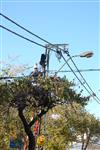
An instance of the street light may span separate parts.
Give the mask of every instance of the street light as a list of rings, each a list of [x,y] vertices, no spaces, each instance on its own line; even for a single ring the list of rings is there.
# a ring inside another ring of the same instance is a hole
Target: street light
[[[79,55],[80,57],[84,57],[88,58],[92,57],[94,53],[91,51],[87,51],[85,52],[84,52]]]
[[[80,53],[79,55],[75,55],[71,56],[72,57],[67,59],[69,60],[67,60],[68,62],[71,58],[76,57],[83,57],[88,58],[92,57],[94,53],[91,51],[87,51]]]
[[[91,51],[86,51],[84,52],[83,52],[78,55],[74,55],[67,59],[67,63],[71,58],[76,57],[83,57],[88,58],[92,57],[94,53]],[[58,71],[55,72],[55,74],[56,76],[58,72],[65,66],[66,62],[65,62]]]

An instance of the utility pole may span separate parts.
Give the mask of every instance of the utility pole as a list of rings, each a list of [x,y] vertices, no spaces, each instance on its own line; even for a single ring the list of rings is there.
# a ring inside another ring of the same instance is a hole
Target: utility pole
[[[61,51],[66,52],[68,49],[68,44],[48,44],[44,47],[47,47],[45,49],[45,53],[41,55],[40,65],[42,66],[43,70],[43,77],[45,80],[45,77],[49,75],[49,66],[50,56],[49,58],[50,54],[50,49],[55,49],[56,50],[58,57],[57,55],[58,59],[61,59]],[[44,118],[44,133],[45,131],[44,135],[46,135],[46,117],[47,117],[45,113]],[[39,133],[40,135],[41,125],[41,121],[40,119]],[[38,147],[38,150],[42,150],[44,149],[39,146]]]
[[[47,76],[49,73],[49,60],[50,62],[49,58],[50,60],[49,54],[50,56],[50,49],[55,49],[57,53],[57,58],[60,59],[61,59],[61,52],[63,51],[64,52],[68,51],[68,48],[69,44],[46,44],[45,54],[46,56],[46,63],[47,63],[45,68],[45,72]]]

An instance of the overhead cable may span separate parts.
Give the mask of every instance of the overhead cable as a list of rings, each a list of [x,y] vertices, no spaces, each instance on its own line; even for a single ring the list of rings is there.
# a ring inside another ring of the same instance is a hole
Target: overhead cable
[[[1,13],[0,14],[1,16],[13,23],[22,29],[34,36],[45,42],[49,44],[51,44],[51,43],[37,35],[33,33],[24,27],[19,24],[8,17]],[[52,43],[52,45],[53,45],[53,44]]]
[[[9,29],[1,25],[0,26],[0,27],[18,36],[21,38],[22,38],[30,42],[42,47],[45,48],[45,46],[41,44],[27,38]],[[91,93],[89,91],[84,85],[78,77],[70,66],[67,61],[64,57],[62,54],[61,52],[61,54],[64,60],[66,60],[65,62],[66,62],[68,66],[74,74],[79,81],[84,87],[88,92],[91,96]],[[54,51],[55,53],[56,51],[50,48],[50,50]],[[98,97],[95,95],[93,96],[96,96],[99,101],[100,101]],[[96,99],[95,100],[100,104]],[[92,90],[93,94],[95,93],[93,92]],[[71,56],[70,55],[70,57],[71,57]],[[79,71],[78,70],[78,72],[79,72]]]
[[[29,39],[29,38],[26,37],[21,35],[21,34],[15,32],[1,25],[0,26],[0,27],[8,31],[9,32],[10,32],[15,35],[19,36],[19,37],[24,39],[30,42],[35,44],[44,48],[45,48],[47,47],[43,45],[34,41]],[[47,49],[49,49],[55,52],[56,52],[56,51],[50,48]]]
[[[96,98],[100,101],[100,100],[96,95],[86,80],[78,68],[71,56],[67,51],[67,54],[74,65],[80,75],[90,90]]]
[[[30,42],[42,47],[45,48],[45,46],[34,41],[29,39],[30,38],[27,38],[18,33],[15,32],[1,25],[0,26],[0,27],[18,36],[19,36],[19,37],[24,39]]]
[[[30,42],[42,47],[45,48],[45,46],[41,44],[27,38],[9,29],[1,25],[0,26],[0,27],[18,36]],[[68,66],[74,74],[79,81],[84,87],[88,92],[91,96],[91,93],[89,91],[84,85],[75,73],[71,67],[68,63],[67,61],[62,54],[61,52],[62,57],[65,61]],[[56,51],[50,48],[49,49],[51,50],[55,52],[56,52]],[[100,104],[96,99],[95,100]],[[97,99],[100,101],[98,97]],[[92,90],[93,94],[95,93],[93,92]],[[94,96],[96,96],[95,94]],[[71,56],[70,55],[70,57],[71,57]],[[93,95],[92,94],[92,96],[93,96]]]
[[[29,33],[35,36],[45,42],[52,45],[52,46],[54,45],[46,40],[40,37],[41,37],[31,32],[31,31],[28,30],[17,23],[8,17],[2,14],[1,12],[0,15],[15,24],[24,30],[27,31]],[[27,38],[3,26],[0,25],[0,27],[2,27],[4,29],[10,32],[12,32],[14,34],[24,39],[30,41],[32,43],[36,44],[36,45],[46,48],[47,47],[34,41]],[[94,95],[95,96],[97,97],[98,100],[100,99],[95,94],[89,85],[86,80],[84,80],[91,91],[93,92]],[[54,49],[48,48],[53,51],[57,53],[57,51],[54,50]],[[58,47],[60,50],[64,50]],[[83,79],[84,78],[83,75],[81,75]],[[71,66],[67,63],[68,66]],[[72,62],[73,62],[72,57],[71,60],[72,60]],[[70,69],[74,70],[70,67]],[[71,72],[76,73],[74,71]],[[76,77],[77,75],[74,74]],[[75,64],[73,63],[75,65]],[[71,57],[71,56],[70,57]],[[77,66],[76,66],[77,67]],[[78,68],[77,68],[78,69]],[[79,71],[78,71],[79,72]]]
[[[25,31],[36,37],[41,40],[47,43],[48,44],[52,45],[53,46],[55,45],[41,37],[34,33],[30,31],[21,25],[10,18],[5,15],[1,13],[0,12],[0,16],[4,17],[6,19],[19,27]],[[58,47],[57,46],[58,49],[62,50],[64,49],[62,49]],[[51,49],[51,48],[47,48],[50,49]],[[52,50],[53,50],[54,49],[52,49]]]
[[[71,70],[61,70],[62,68],[58,70],[49,70],[49,72],[54,72],[56,74],[57,73],[73,72]],[[79,69],[80,72],[91,72],[92,71],[96,72],[96,71],[100,71],[100,69]],[[73,70],[74,72],[79,72],[77,70]],[[65,63],[64,63],[65,64]],[[63,66],[62,67],[63,67]],[[61,71],[60,71],[61,70]]]
[[[63,60],[65,61],[68,66],[71,70],[77,79],[78,79],[78,80],[85,89],[90,94],[90,96],[93,96],[93,95],[91,95],[91,93],[82,82],[73,70],[63,55],[62,55]],[[96,99],[97,97],[96,98],[94,97],[98,104],[100,104],[100,102],[99,102],[100,100],[99,99],[98,100]],[[94,92],[93,92],[94,93]],[[94,96],[95,96],[95,95]]]

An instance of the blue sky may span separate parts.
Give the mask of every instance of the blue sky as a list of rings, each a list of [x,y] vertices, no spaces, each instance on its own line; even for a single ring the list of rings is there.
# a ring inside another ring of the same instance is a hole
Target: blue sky
[[[97,1],[90,0],[86,1],[74,1],[76,0],[70,1],[41,1],[25,1],[27,0],[18,1],[14,0],[13,2],[8,0],[4,0],[0,2],[1,6],[1,12],[14,20],[34,33],[38,35],[52,43],[69,43],[69,51],[71,55],[75,55],[87,50],[91,50],[94,52],[94,56],[89,59],[84,58],[79,58],[73,59],[77,65],[79,69],[89,69],[100,68],[100,54],[99,50],[100,46],[99,44],[100,38],[100,15],[99,17],[100,9],[100,4],[99,0]],[[35,62],[39,62],[40,56],[45,50],[45,49],[28,42],[23,39],[21,39],[4,30],[0,30],[1,38],[0,36],[1,44],[1,49],[0,47],[1,55],[1,62],[2,60],[1,68],[4,63],[13,63],[18,65],[21,64],[28,64],[28,66],[34,66]],[[88,83],[100,99],[100,72],[82,72],[83,75]],[[46,44],[42,42],[35,37],[32,36],[1,17],[0,18],[0,23],[6,27],[31,39],[40,43],[40,42],[45,45]],[[100,105],[92,99],[87,109],[99,117],[100,115]],[[63,60],[59,63],[55,56],[56,55],[52,52],[50,56],[50,69],[58,69],[64,62]],[[60,74],[61,76],[66,75],[70,81],[71,80],[75,79],[75,82],[82,88],[79,84],[75,77],[72,73]],[[15,57],[18,56],[14,62],[9,62],[9,57]],[[70,70],[66,65],[62,70]],[[83,87],[84,91],[84,94],[88,94]],[[74,66],[69,62],[72,67],[74,70]],[[67,55],[65,59],[68,59]]]

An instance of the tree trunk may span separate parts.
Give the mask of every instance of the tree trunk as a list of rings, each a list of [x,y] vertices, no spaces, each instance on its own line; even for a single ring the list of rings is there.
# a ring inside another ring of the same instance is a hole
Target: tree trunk
[[[91,135],[90,133],[87,137],[86,143],[84,149],[82,150],[86,150],[88,146],[90,139]]]
[[[32,132],[32,130],[28,136],[29,138],[29,142],[28,149],[31,150],[35,150],[35,138]]]
[[[24,126],[24,129],[28,137],[29,142],[28,149],[29,150],[35,150],[35,138],[31,130],[31,128],[27,122],[26,119],[23,114],[23,110],[19,109],[18,108],[19,116]]]
[[[84,150],[84,133],[82,136],[82,145],[81,150]]]

